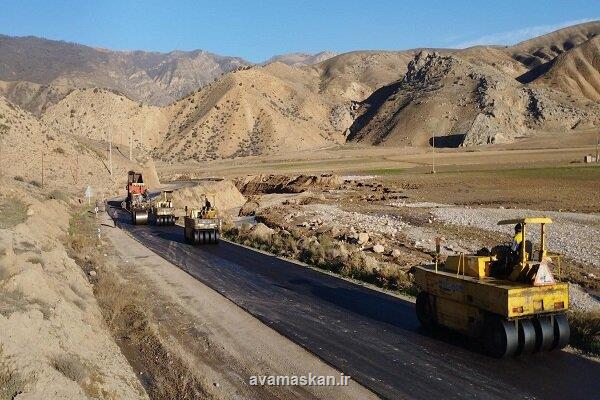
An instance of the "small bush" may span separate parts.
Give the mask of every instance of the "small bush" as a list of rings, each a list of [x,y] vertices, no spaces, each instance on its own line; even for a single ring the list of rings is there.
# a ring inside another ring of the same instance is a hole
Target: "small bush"
[[[39,264],[43,266],[44,266],[44,261],[41,257],[37,256],[32,256],[27,259],[27,261],[33,264]]]
[[[86,367],[76,356],[68,355],[59,355],[54,358],[51,363],[52,367],[69,379],[79,384],[80,384],[88,377],[88,372]]]
[[[22,177],[23,176],[18,175],[16,177],[15,175],[13,179],[16,181],[23,182],[26,180]]]
[[[24,202],[16,198],[12,197],[5,198],[0,198],[0,229],[7,229],[17,225],[23,222],[27,219],[27,211],[28,207]]]
[[[53,190],[48,196],[49,199],[53,199],[58,200],[65,202],[68,202],[68,195],[65,193],[59,190]]]
[[[63,148],[59,147],[58,147],[53,150],[53,151],[58,154],[64,155],[65,154],[65,150]]]

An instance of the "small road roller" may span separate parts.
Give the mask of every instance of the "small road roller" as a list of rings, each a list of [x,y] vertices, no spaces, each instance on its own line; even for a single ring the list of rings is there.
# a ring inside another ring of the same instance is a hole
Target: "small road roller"
[[[127,197],[122,207],[129,212],[131,216],[131,222],[135,225],[148,223],[148,213],[149,207],[148,194],[148,190],[143,180],[142,174],[134,171],[128,171],[128,181],[126,189],[127,191]]]
[[[451,255],[442,263],[439,255],[440,239],[436,241],[437,252],[434,263],[413,268],[415,284],[420,288],[416,301],[416,315],[422,326],[427,329],[433,329],[440,326],[461,332],[482,342],[483,348],[488,355],[498,358],[564,348],[569,343],[570,329],[566,315],[569,305],[568,284],[555,281],[551,268],[560,263],[559,255],[549,253],[546,249],[546,225],[552,223],[551,218],[535,217],[499,221],[499,225],[514,224],[518,235],[511,245],[500,245],[490,249],[483,249],[474,255]],[[539,248],[534,249],[526,234],[529,225],[539,225],[541,229]]]
[[[218,211],[209,200],[205,196],[205,205],[200,209],[186,209],[186,215],[184,219],[184,238],[186,243],[195,244],[217,244],[220,239],[220,234],[222,225],[222,221],[219,216]]]
[[[173,191],[171,190],[163,190],[157,198],[153,199],[149,214],[149,221],[153,224],[158,226],[163,225],[174,225],[176,221],[175,212],[172,199]]]

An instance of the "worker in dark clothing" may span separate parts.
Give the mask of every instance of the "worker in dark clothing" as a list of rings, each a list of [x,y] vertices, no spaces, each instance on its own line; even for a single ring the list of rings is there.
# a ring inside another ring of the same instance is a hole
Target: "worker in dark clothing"
[[[511,248],[512,251],[516,253],[518,252],[521,246],[523,241],[522,226],[521,224],[516,224],[514,229],[515,231]]]

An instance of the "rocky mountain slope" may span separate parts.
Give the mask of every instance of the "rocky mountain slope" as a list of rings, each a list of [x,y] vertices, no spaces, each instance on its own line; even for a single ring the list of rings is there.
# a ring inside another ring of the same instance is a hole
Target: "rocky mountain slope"
[[[117,90],[136,100],[159,105],[165,105],[212,81],[223,73],[250,64],[244,60],[236,57],[225,57],[199,50],[187,52],[179,51],[164,53],[138,51],[122,52],[99,49],[77,44],[31,37],[12,37],[0,35],[0,80],[11,81],[25,81],[45,85],[76,87],[80,88],[97,87]]]
[[[423,146],[431,144],[434,136],[438,137],[436,146],[476,145],[509,142],[520,136],[526,136],[542,131],[569,131],[576,128],[595,127],[600,121],[600,109],[597,104],[587,104],[570,100],[565,94],[545,88],[523,85],[512,77],[489,66],[472,64],[454,55],[444,56],[434,52],[421,52],[409,63],[407,72],[403,78],[378,90],[361,104],[358,117],[351,128],[350,141],[373,144]]]

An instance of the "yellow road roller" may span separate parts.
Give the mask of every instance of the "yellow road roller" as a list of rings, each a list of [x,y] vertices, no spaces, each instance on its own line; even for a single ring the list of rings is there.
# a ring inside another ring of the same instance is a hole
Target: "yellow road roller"
[[[496,358],[564,348],[569,342],[570,330],[565,313],[569,306],[568,284],[555,281],[552,271],[558,258],[546,251],[546,226],[553,221],[545,216],[498,221],[499,225],[515,225],[516,234],[513,243],[482,250],[472,255],[461,254],[449,256],[442,262],[439,252],[439,239],[434,263],[413,268],[414,281],[420,290],[416,300],[416,314],[423,328],[432,329],[440,326],[452,329],[481,340],[486,353]],[[540,246],[536,249],[526,235],[530,225],[540,225]]]
[[[220,235],[222,227],[222,221],[217,210],[214,206],[215,202],[215,196],[213,196],[213,203],[210,202],[207,195],[204,195],[205,203],[201,209],[189,209],[186,205],[186,215],[184,218],[184,238],[186,243],[195,244],[217,244],[220,239]]]

